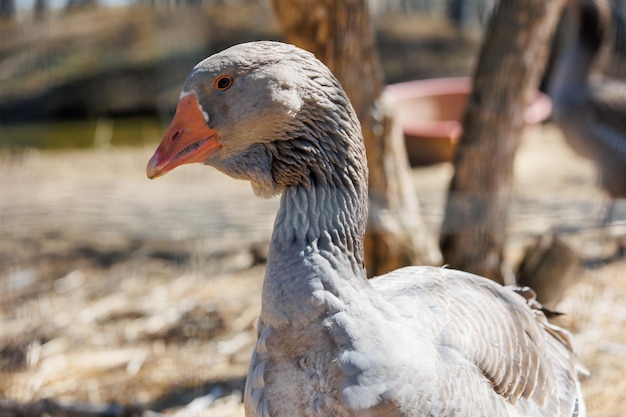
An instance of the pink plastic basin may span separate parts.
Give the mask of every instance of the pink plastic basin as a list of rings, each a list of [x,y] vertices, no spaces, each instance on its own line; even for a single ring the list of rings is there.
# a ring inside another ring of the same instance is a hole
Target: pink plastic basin
[[[395,104],[396,115],[403,129],[408,156],[411,166],[423,166],[453,160],[455,150],[463,129],[461,122],[468,95],[471,90],[471,77],[454,77],[411,81],[388,85],[385,89],[385,94],[390,101]],[[552,110],[550,98],[539,91],[534,100],[526,110],[524,117],[527,124],[540,123],[548,118]]]

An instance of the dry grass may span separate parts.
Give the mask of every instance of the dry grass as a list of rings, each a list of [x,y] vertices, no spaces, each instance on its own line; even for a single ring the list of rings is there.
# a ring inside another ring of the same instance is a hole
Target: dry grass
[[[261,281],[264,270],[256,244],[268,239],[277,202],[254,199],[248,184],[229,179],[203,166],[188,166],[152,183],[145,179],[144,167],[152,149],[114,149],[73,152],[30,153],[20,157],[4,155],[0,167],[0,373],[0,396],[27,402],[47,397],[60,401],[100,403],[107,402],[134,403],[166,414],[232,416],[242,416],[241,391],[255,337],[253,326],[259,310]],[[614,249],[609,238],[593,227],[601,210],[602,194],[594,185],[593,167],[567,150],[557,132],[550,126],[536,128],[525,139],[516,164],[517,198],[512,211],[509,259],[515,263],[525,245],[538,235],[554,230],[576,249],[586,261],[578,283],[572,285],[559,309],[569,314],[561,321],[574,332],[575,349],[592,374],[582,382],[591,417],[623,417],[623,400],[626,396],[626,307],[623,296],[626,291],[626,259],[601,262]],[[436,231],[451,169],[447,164],[413,171],[427,223]],[[193,399],[204,396],[205,404],[185,408]]]

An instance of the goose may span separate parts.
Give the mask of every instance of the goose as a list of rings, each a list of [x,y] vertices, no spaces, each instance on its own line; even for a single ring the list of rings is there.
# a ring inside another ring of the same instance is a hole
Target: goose
[[[368,280],[363,259],[363,240],[367,215],[367,167],[360,125],[346,94],[335,77],[314,55],[287,43],[260,41],[235,45],[198,63],[186,78],[173,120],[147,166],[147,176],[154,179],[185,163],[205,163],[236,179],[249,180],[256,195],[265,199],[281,193],[280,204],[273,229],[261,296],[262,304],[257,326],[258,337],[251,359],[244,393],[245,415],[251,417],[337,416],[407,417],[430,416],[585,416],[585,408],[577,374],[579,369],[566,331],[550,324],[528,289],[511,289],[470,273],[438,267],[408,267]]]
[[[600,184],[612,199],[626,198],[626,81],[595,75],[593,71],[607,29],[610,12],[609,4],[604,0],[571,0],[569,5],[576,20],[576,38],[564,51],[558,60],[549,93],[553,101],[553,118],[562,131],[567,142],[576,152],[594,162],[598,170]],[[610,221],[611,208],[608,213]]]

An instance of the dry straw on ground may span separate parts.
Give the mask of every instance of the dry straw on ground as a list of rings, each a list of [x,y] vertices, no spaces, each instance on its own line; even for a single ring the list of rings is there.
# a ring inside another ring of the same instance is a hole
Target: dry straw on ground
[[[255,200],[248,184],[231,180],[208,168],[190,165],[156,181],[145,180],[144,167],[152,149],[143,148],[1,155],[0,175],[0,397],[28,404],[46,397],[62,404],[127,404],[169,415],[242,416],[241,394],[250,353],[255,339],[254,326],[259,309],[265,243],[269,236],[277,200]],[[603,194],[595,186],[593,167],[565,147],[558,132],[550,125],[533,128],[525,138],[516,163],[517,196],[512,208],[508,258],[513,263],[519,259],[525,246],[542,234],[555,232],[582,256],[579,280],[571,285],[558,309],[568,314],[560,321],[573,332],[575,348],[592,375],[582,381],[591,417],[618,417],[624,415],[626,360],[626,259],[614,257],[616,237],[595,227],[603,212]],[[414,170],[414,178],[427,223],[437,232],[450,169],[449,164]],[[613,227],[613,234],[625,233]]]

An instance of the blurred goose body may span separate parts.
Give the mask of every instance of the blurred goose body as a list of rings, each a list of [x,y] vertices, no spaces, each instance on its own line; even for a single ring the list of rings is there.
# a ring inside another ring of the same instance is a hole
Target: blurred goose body
[[[604,38],[610,14],[609,5],[603,0],[573,0],[569,7],[573,8],[577,21],[577,38],[563,53],[559,60],[550,90],[550,95],[553,100],[554,118],[564,134],[566,141],[581,155],[594,161],[598,169],[601,185],[612,198],[626,198],[626,82],[618,79],[610,79],[593,74],[592,69]]]

